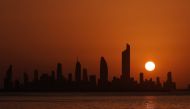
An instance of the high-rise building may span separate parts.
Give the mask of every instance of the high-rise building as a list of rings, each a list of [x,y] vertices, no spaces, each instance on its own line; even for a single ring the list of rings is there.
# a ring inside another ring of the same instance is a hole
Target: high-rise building
[[[167,75],[167,81],[171,83],[172,81],[172,76],[171,72],[168,72]]]
[[[101,57],[100,62],[100,81],[99,81],[101,86],[105,86],[108,82],[108,68],[106,60],[105,61],[104,57]]]
[[[57,65],[57,80],[62,80],[63,79],[62,70],[62,65],[63,64],[59,63]]]
[[[75,73],[75,79],[77,82],[81,81],[81,65],[79,61],[77,60],[76,64]]]
[[[156,86],[158,90],[159,88],[159,91],[162,87],[160,80],[160,78],[158,77],[156,77]]]
[[[156,83],[157,85],[161,85],[160,80],[160,78],[158,77],[156,77]]]
[[[7,90],[11,90],[13,87],[13,78],[12,65],[10,65],[6,73],[6,76],[4,80],[4,88]]]
[[[128,44],[127,43],[126,48],[122,53],[122,74],[121,78],[125,80],[130,80],[130,45]]]
[[[173,73],[169,72],[167,74],[167,79],[164,83],[164,88],[167,90],[172,90],[176,89],[176,84],[177,83],[173,82],[172,78],[172,74]]]
[[[144,83],[144,75],[141,71],[140,76],[140,81],[139,79],[141,85],[142,84]]]

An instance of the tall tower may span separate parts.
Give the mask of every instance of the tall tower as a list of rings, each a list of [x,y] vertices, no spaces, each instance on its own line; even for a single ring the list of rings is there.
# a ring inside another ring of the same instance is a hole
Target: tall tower
[[[172,82],[172,74],[173,73],[169,72],[167,74],[167,80],[168,82]]]
[[[77,60],[76,64],[75,73],[75,79],[77,82],[81,81],[81,65],[79,61]]]
[[[59,63],[57,65],[57,80],[62,80],[63,79],[62,72],[62,65],[63,64]]]
[[[164,88],[168,90],[172,90],[176,89],[176,84],[177,83],[173,82],[172,78],[172,74],[173,73],[169,72],[167,74],[167,79],[164,83]]]
[[[144,83],[144,75],[141,71],[140,76],[140,81],[139,79],[141,85],[142,84]]]
[[[4,88],[7,90],[11,90],[13,87],[13,75],[12,66],[11,64],[6,72],[6,76],[4,80]]]
[[[122,77],[121,75],[122,79],[126,80],[130,80],[130,45],[128,44],[127,43],[126,48],[122,53]]]
[[[101,57],[100,62],[100,84],[102,85],[106,85],[108,81],[108,68],[106,60],[105,61],[104,57]]]

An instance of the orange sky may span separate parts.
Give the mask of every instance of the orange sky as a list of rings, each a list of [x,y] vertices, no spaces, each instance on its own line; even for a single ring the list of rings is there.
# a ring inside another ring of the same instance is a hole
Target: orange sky
[[[156,75],[160,76],[162,81],[166,79],[166,73],[172,70],[174,78],[177,83],[177,87],[181,88],[185,88],[190,82],[189,78],[190,74],[190,69],[189,65],[190,61],[190,53],[189,49],[190,45],[189,41],[190,39],[190,0],[116,0],[36,0],[0,0],[0,68],[1,80],[4,75],[6,67],[11,63],[16,67],[14,68],[16,77],[21,78],[21,73],[25,71],[31,74],[34,69],[38,68],[40,72],[49,72],[56,67],[56,62],[61,62],[63,65],[64,73],[74,72],[75,63],[77,56],[81,62],[82,66],[87,68],[90,74],[99,74],[99,66],[100,56],[104,56],[108,63],[110,78],[114,75],[120,76],[121,72],[121,51],[125,48],[125,44],[128,43],[131,45],[131,66],[132,70],[131,74],[137,79],[140,71],[144,72],[146,77],[153,77],[155,80]],[[144,68],[144,63],[149,60],[156,62],[156,70],[151,73],[146,72]]]

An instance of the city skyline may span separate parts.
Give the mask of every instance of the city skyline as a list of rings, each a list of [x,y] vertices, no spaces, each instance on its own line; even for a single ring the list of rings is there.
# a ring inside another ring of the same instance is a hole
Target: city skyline
[[[98,85],[106,86],[105,85],[105,83],[108,84],[108,82],[112,81],[114,77],[124,80],[130,81],[131,78],[137,80],[137,82],[141,83],[142,81],[142,77],[144,78],[145,73],[142,74],[142,71],[139,71],[139,76],[135,77],[131,77],[131,73],[135,73],[133,72],[131,72],[131,63],[130,45],[128,44],[126,44],[126,48],[122,51],[121,56],[121,74],[118,76],[113,75],[110,79],[110,73],[108,77],[108,70],[110,71],[108,68],[107,62],[103,56],[100,57],[100,65],[99,69],[100,75],[98,72],[94,74],[90,75],[93,76],[95,76],[97,84]],[[53,76],[54,79],[60,81],[68,79],[68,81],[78,81],[78,82],[85,79],[86,81],[89,78],[87,73],[88,69],[87,71],[88,66],[84,67],[81,64],[78,57],[77,56],[75,68],[74,72],[71,73],[63,71],[62,69],[62,65],[60,62],[58,63],[55,71],[51,69],[53,71],[48,71],[47,75],[42,75],[45,73],[41,73],[42,76],[46,76],[48,75]],[[26,71],[20,75],[24,77],[23,80],[22,79],[19,81],[24,81],[23,82],[27,80],[27,81],[38,80],[35,78],[40,75],[37,69],[35,71],[34,69],[34,74],[27,74]],[[152,80],[151,81],[159,82],[163,84],[161,85],[164,86],[164,84],[172,83],[172,81],[170,78],[168,83],[166,80],[168,80],[168,76],[164,76],[167,78],[164,80],[165,79],[160,80],[160,77],[157,76],[153,77],[146,77]],[[180,89],[186,89],[188,86],[188,82],[185,88],[177,88]],[[9,66],[11,67],[7,70],[12,70],[12,65]],[[21,78],[22,77],[18,77],[13,79],[18,80],[17,78]],[[176,82],[175,85],[170,85],[173,87],[175,86],[176,88]],[[148,73],[154,73],[154,71],[150,72]],[[1,87],[4,85],[2,83]],[[4,74],[5,76],[8,74]],[[5,82],[6,81],[1,82],[1,83]],[[170,72],[171,71],[167,72],[170,73]],[[9,73],[8,75],[10,75]],[[148,82],[148,79],[147,80]]]
[[[97,75],[89,74],[87,69],[82,67],[82,66],[78,58],[76,59],[75,73],[69,73],[67,77],[63,76],[62,64],[58,62],[56,72],[52,71],[51,74],[44,73],[40,74],[37,70],[34,70],[33,76],[33,80],[31,81],[29,80],[29,76],[25,71],[23,74],[23,82],[20,81],[22,80],[14,80],[13,74],[13,70],[12,65],[10,65],[6,72],[6,75],[4,79],[4,83],[2,91],[175,91],[176,89],[176,84],[173,79],[172,72],[168,72],[167,75],[167,79],[161,83],[160,79],[157,75],[156,79],[150,78],[145,78],[143,72],[141,72],[140,71],[138,80],[131,76],[130,75],[130,46],[128,43],[124,51],[122,51],[121,57],[122,57],[121,61],[122,65],[121,70],[122,71],[120,77],[114,76],[112,80],[108,80],[109,70],[108,64],[107,63],[104,57],[100,57],[99,77],[99,79]],[[190,87],[188,83],[186,90]]]

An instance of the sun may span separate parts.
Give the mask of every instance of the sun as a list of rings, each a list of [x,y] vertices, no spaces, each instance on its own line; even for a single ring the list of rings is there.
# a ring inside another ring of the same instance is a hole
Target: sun
[[[145,63],[145,69],[148,71],[154,71],[155,69],[155,63],[153,61],[149,61]]]

